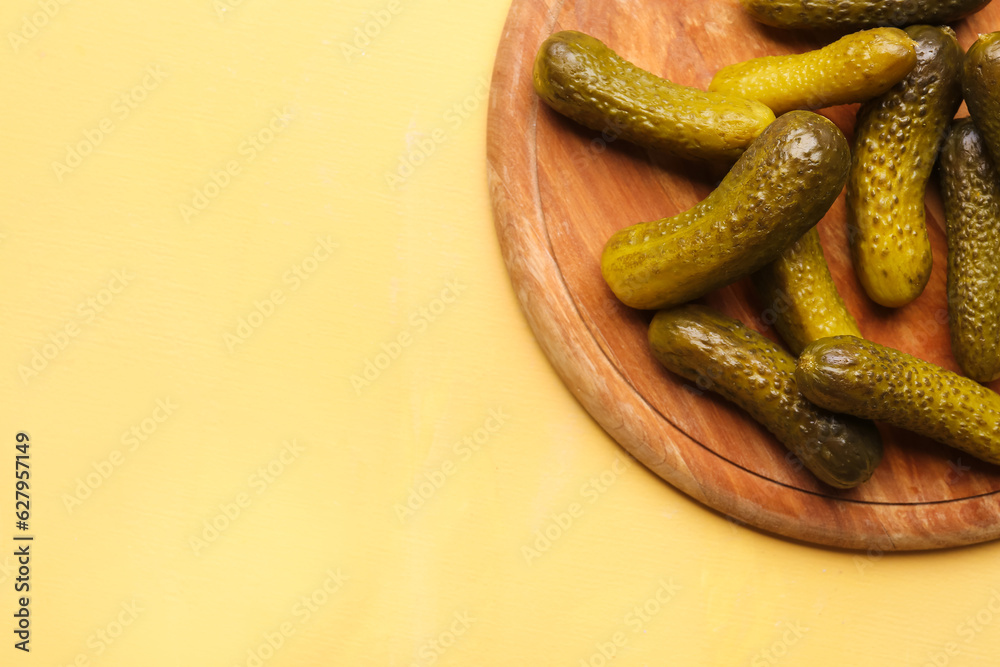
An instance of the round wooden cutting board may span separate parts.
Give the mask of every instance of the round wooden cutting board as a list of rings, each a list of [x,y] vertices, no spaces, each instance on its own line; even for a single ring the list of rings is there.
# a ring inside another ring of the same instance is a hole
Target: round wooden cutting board
[[[664,479],[696,499],[732,517],[773,533],[825,545],[882,551],[938,548],[979,542],[1000,537],[1000,468],[907,432],[879,425],[885,441],[885,459],[871,480],[857,489],[839,492],[817,481],[767,432],[739,409],[660,368],[647,350],[646,333],[651,314],[621,306],[603,282],[598,266],[601,249],[612,232],[635,223],[670,216],[692,207],[712,191],[725,170],[675,160],[578,126],[540,103],[532,90],[531,69],[536,49],[552,32],[571,28],[593,34],[630,61],[677,83],[705,88],[718,68],[754,57],[816,49],[837,36],[783,31],[756,24],[744,14],[736,0],[514,0],[501,40],[494,71],[488,126],[488,166],[497,233],[512,283],[536,337],[561,378],[592,416],[627,450]],[[958,371],[950,349],[945,288],[946,246],[940,197],[934,183],[928,194],[928,225],[934,251],[934,272],[929,286],[919,300],[900,310],[883,309],[867,299],[854,275],[847,250],[843,195],[820,224],[820,233],[835,280],[866,337]],[[774,315],[744,280],[700,300],[777,339],[769,326]],[[1000,2],[955,25],[965,49],[982,33],[1000,30]],[[857,105],[823,110],[851,139]]]

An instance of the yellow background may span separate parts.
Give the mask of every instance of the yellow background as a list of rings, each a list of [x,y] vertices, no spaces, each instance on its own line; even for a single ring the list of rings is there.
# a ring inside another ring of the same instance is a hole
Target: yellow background
[[[622,468],[622,452],[565,390],[533,340],[510,287],[494,234],[486,187],[484,91],[507,9],[508,0],[334,0],[49,1],[50,18],[39,0],[7,0],[0,10],[0,130],[4,159],[0,168],[1,442],[0,664],[129,666],[220,665],[840,665],[995,664],[1000,646],[999,543],[936,553],[889,555],[840,552],[784,541],[735,524],[693,502],[637,465]],[[14,650],[13,475],[15,433],[31,434],[32,495],[31,654]],[[430,154],[398,183],[386,178],[419,149]],[[33,34],[24,21],[46,23]]]

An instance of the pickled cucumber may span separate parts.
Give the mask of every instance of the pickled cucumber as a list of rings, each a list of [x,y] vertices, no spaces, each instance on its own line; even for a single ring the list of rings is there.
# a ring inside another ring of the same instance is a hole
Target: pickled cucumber
[[[710,197],[688,211],[674,217],[632,226],[613,235],[604,248],[601,260],[601,273],[616,296],[625,304],[640,309],[664,308],[680,304],[740,279],[772,261],[823,217],[843,188],[850,160],[847,142],[835,124],[812,112],[794,111],[777,118],[749,148]]]
[[[961,101],[960,74],[963,54],[953,31],[948,27],[912,26],[905,30],[917,43],[917,65],[902,81],[885,94],[868,102],[859,110],[851,169],[847,189],[850,242],[855,271],[869,297],[884,307],[902,307],[919,296],[929,280],[933,261],[926,226],[924,200],[925,189],[947,128]]]
[[[636,144],[661,150],[680,157],[712,161],[735,161],[774,118],[773,112],[761,103],[722,93],[711,93],[671,83],[623,59],[596,38],[573,30],[554,33],[541,45],[534,64],[533,79],[535,91],[553,109],[594,130],[609,130]]]
[[[776,260],[753,275],[753,282],[763,306],[775,313],[774,326],[793,354],[797,355],[810,343],[821,338],[838,335],[862,336],[855,319],[846,308],[829,271],[817,229],[813,228],[791,246]]]
[[[965,373],[977,381],[986,382],[1000,378],[1000,180],[980,133],[969,117],[955,122],[941,152],[940,169],[948,242],[948,302],[952,349],[954,356]]]
[[[911,71],[916,63],[915,44],[906,33],[896,28],[878,28],[848,35],[821,49],[797,55],[767,56],[724,67],[713,78],[708,90],[733,94],[760,101],[779,115],[793,109],[813,109],[868,100],[887,91]]]
[[[869,341],[847,336],[840,336],[819,340],[809,345],[800,356],[795,373],[798,388],[810,401],[826,409],[884,422],[923,435],[992,463],[1000,463],[1000,396],[974,381],[899,351]]]
[[[654,357],[669,370],[689,380],[698,382],[745,410],[772,433],[822,481],[836,488],[850,488],[868,480],[882,457],[882,440],[874,424],[848,416],[835,414],[819,408],[805,399],[796,387],[794,358],[771,341],[737,321],[702,306],[688,305],[657,313],[650,326],[648,337]]]
[[[989,150],[995,164],[1000,165],[1000,84],[1000,32],[994,32],[980,37],[970,48],[966,56],[963,69],[962,84],[969,111]]]
[[[941,24],[951,22],[978,11],[989,4],[990,0],[741,0],[744,7],[754,19],[766,24],[782,28],[796,28],[858,29],[879,26],[903,26],[921,23]]]

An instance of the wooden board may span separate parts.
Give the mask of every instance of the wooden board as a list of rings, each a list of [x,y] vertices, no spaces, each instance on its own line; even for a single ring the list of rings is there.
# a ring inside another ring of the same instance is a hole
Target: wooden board
[[[619,228],[685,211],[710,193],[724,172],[665,157],[576,125],[540,104],[531,87],[531,66],[539,44],[554,31],[574,28],[594,35],[629,60],[675,82],[705,88],[718,67],[757,56],[805,51],[832,41],[829,35],[794,33],[763,27],[746,17],[735,0],[514,0],[502,38],[494,70],[488,125],[488,166],[497,233],[512,283],[536,337],[557,372],[590,414],[627,450],[664,479],[706,505],[766,531],[823,545],[884,551],[938,548],[982,542],[1000,536],[1000,467],[979,462],[964,453],[880,424],[887,454],[872,479],[859,489],[837,492],[790,463],[781,444],[740,410],[662,369],[648,353],[645,336],[651,314],[625,308],[610,293],[599,273],[599,256],[606,239]],[[934,271],[929,287],[916,302],[898,311],[882,308],[868,301],[853,273],[846,245],[843,195],[818,227],[835,279],[866,337],[957,371],[949,343],[945,288],[946,247],[940,198],[934,184],[928,194],[928,224],[934,251]],[[701,299],[776,339],[768,325],[772,316],[744,281]],[[966,49],[978,34],[1000,29],[1000,2],[955,26]],[[857,105],[823,111],[851,138]]]

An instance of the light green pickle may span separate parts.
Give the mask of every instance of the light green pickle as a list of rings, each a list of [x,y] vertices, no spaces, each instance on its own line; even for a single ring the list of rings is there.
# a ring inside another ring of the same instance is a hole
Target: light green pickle
[[[818,231],[814,227],[790,247],[776,260],[753,275],[753,282],[763,307],[774,314],[774,326],[793,354],[797,355],[810,343],[821,338],[839,335],[862,336],[856,321],[847,308],[835,285],[824,255]]]
[[[730,93],[759,101],[771,108],[778,115],[794,109],[814,109],[850,103],[863,102],[887,91],[911,71],[917,61],[914,41],[904,32],[896,28],[878,28],[848,35],[820,49],[801,54],[763,57],[724,67],[714,77],[709,87],[710,91]]]
[[[912,26],[905,30],[917,44],[917,65],[902,81],[885,94],[868,102],[859,110],[854,143],[853,160],[847,187],[850,242],[855,271],[868,296],[877,303],[887,307],[901,307],[911,302],[921,294],[930,278],[933,260],[926,225],[925,190],[946,131],[961,102],[960,76],[963,54],[953,31],[948,27]]]

